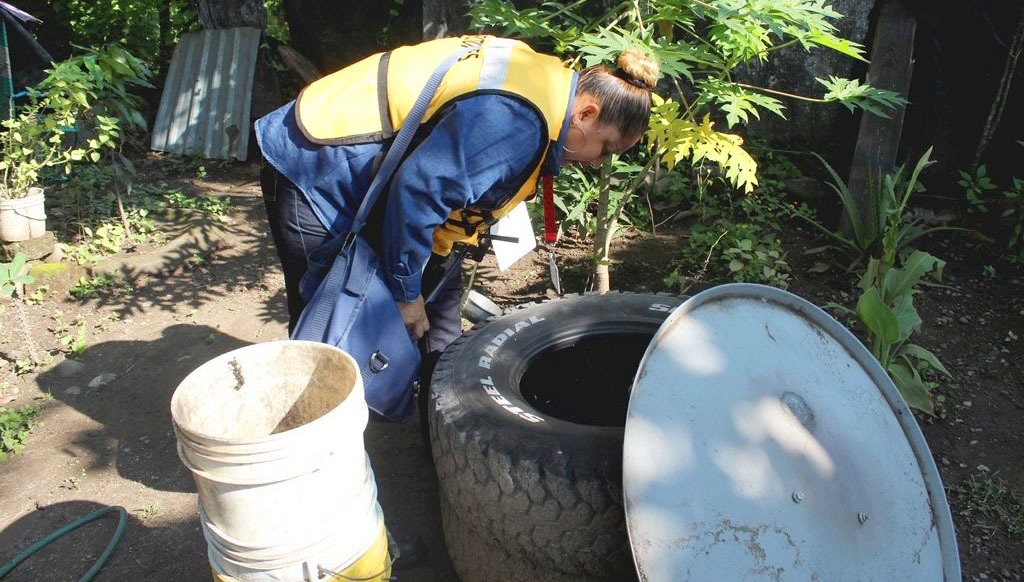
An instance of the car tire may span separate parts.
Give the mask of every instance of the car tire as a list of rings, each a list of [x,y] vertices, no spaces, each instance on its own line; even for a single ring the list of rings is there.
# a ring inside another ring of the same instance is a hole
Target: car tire
[[[427,411],[431,445],[438,476],[445,536],[455,568],[463,582],[503,580],[544,580],[548,582],[621,581],[636,580],[622,505],[622,442],[628,396],[637,367],[649,341],[672,310],[686,298],[659,294],[614,293],[577,296],[523,306],[476,326],[454,342],[441,357],[432,377]]]

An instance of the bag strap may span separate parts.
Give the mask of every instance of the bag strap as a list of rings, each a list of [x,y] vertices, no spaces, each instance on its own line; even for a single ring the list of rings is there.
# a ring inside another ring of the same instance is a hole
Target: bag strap
[[[360,232],[368,220],[371,210],[402,158],[420,124],[421,120],[446,73],[463,56],[476,49],[472,47],[465,47],[453,53],[434,70],[413,106],[403,122],[380,167],[375,175],[354,219],[347,238],[351,239]]]
[[[321,297],[326,298],[316,305],[311,324],[297,339],[319,341],[323,340],[335,306],[334,298],[343,290],[348,269],[344,268],[351,259],[352,267],[362,270],[362,266],[357,267],[355,263],[365,264],[368,257],[347,256],[359,233],[365,225],[372,208],[392,175],[419,126],[423,116],[446,73],[458,60],[474,48],[466,47],[450,55],[433,72],[406,118],[373,179],[340,249],[324,282]],[[361,285],[365,277],[360,276],[352,283]]]

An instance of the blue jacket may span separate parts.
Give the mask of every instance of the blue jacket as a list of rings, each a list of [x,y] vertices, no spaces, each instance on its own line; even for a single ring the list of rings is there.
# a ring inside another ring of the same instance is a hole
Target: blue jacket
[[[545,135],[540,114],[514,97],[485,93],[450,103],[419,131],[412,147],[394,174],[388,192],[381,250],[387,281],[397,302],[412,302],[421,295],[420,277],[432,250],[432,232],[455,209],[467,207],[495,208],[517,191],[533,169]],[[265,159],[304,193],[323,226],[336,235],[347,231],[372,178],[373,163],[384,147],[379,143],[333,146],[315,145],[305,138],[295,122],[294,101],[256,121],[256,137]],[[556,175],[563,159],[561,140],[549,151],[543,174]],[[570,102],[561,134],[563,141],[573,106]]]

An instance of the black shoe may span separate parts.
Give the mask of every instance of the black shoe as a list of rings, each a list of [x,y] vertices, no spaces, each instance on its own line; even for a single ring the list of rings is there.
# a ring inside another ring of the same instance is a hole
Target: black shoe
[[[427,558],[427,551],[425,545],[419,536],[415,535],[408,535],[400,533],[393,535],[389,530],[388,534],[389,542],[389,551],[392,557],[392,570],[395,571],[416,566],[425,562]]]

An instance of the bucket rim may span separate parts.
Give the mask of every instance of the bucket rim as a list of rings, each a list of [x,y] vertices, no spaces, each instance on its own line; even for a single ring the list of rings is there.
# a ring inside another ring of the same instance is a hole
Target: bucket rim
[[[335,346],[314,341],[285,339],[251,344],[226,352],[208,360],[193,370],[180,381],[173,394],[169,405],[173,428],[191,442],[197,438],[208,442],[199,444],[206,448],[222,446],[237,450],[241,446],[267,444],[290,438],[294,435],[304,435],[318,430],[323,420],[345,413],[343,406],[354,394],[362,402],[362,408],[366,408],[364,389],[358,366],[351,355]],[[228,439],[192,430],[181,425],[175,413],[179,406],[182,386],[200,372],[204,367],[216,365],[242,351],[275,344],[284,346],[291,345],[314,345],[340,355],[348,362],[354,372],[354,381],[348,396],[320,416],[300,426],[284,431],[253,438],[239,439]]]
[[[0,199],[0,208],[7,209],[14,209],[37,204],[41,202],[45,201],[45,194],[42,188],[34,187],[29,189],[26,195],[12,198]]]

